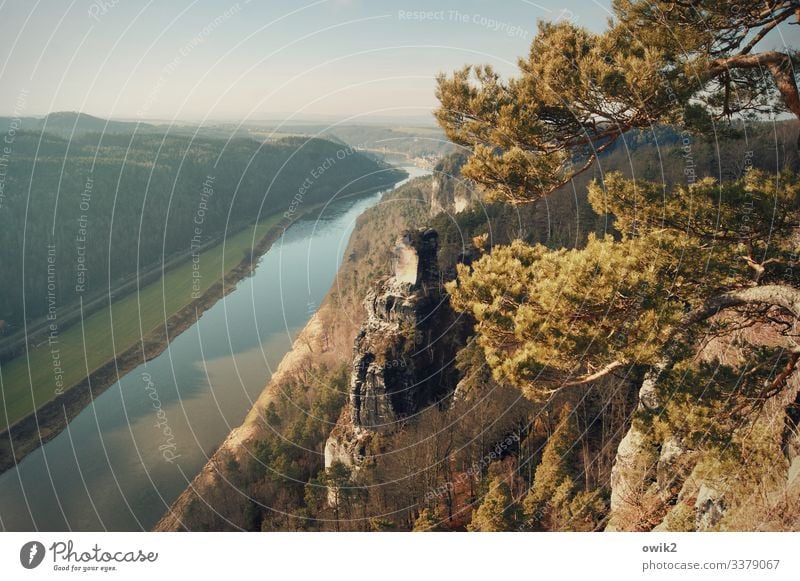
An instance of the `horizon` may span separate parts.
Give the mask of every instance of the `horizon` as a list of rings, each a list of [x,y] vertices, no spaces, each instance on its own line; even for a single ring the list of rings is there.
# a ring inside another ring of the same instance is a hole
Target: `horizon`
[[[34,5],[0,5],[0,44],[8,55],[0,66],[0,116],[43,117],[53,112],[71,111],[113,120],[192,123],[274,121],[284,123],[313,119],[321,122],[434,124],[436,76],[461,68],[466,63],[490,63],[505,79],[518,73],[517,59],[527,54],[539,21],[569,20],[594,32],[602,32],[610,15],[610,0],[582,3],[577,0],[534,2],[523,0],[500,5],[482,0],[443,0],[434,7],[421,0],[411,0],[399,6],[386,0],[313,0],[299,7],[286,0],[263,6],[244,0],[221,5],[210,0],[186,0],[180,4],[156,5],[153,0],[121,3],[117,0],[75,0],[66,8],[55,0],[38,0]],[[800,44],[799,27],[780,25],[761,42],[774,48]]]
[[[41,120],[54,115],[80,115],[104,121],[161,125],[165,124],[178,125],[199,125],[232,124],[246,125],[261,124],[277,124],[290,126],[326,124],[337,125],[373,125],[377,126],[396,125],[407,125],[423,128],[437,128],[438,126],[432,113],[428,116],[373,116],[358,120],[352,120],[351,117],[320,114],[310,114],[288,120],[295,114],[288,112],[277,112],[267,113],[264,117],[252,118],[245,120],[240,117],[197,119],[173,119],[153,117],[149,118],[140,118],[120,116],[112,117],[100,115],[87,111],[65,110],[58,110],[45,113],[33,113],[21,115],[5,114],[0,114],[0,118],[25,118]]]
[[[426,120],[433,124],[436,74],[450,72],[468,62],[487,62],[504,75],[515,74],[517,58],[527,53],[539,20],[567,19],[601,29],[611,2],[581,3],[577,1],[535,3],[522,0],[501,5],[479,0],[444,0],[434,7],[420,0],[412,0],[399,5],[384,0],[369,3],[364,0],[313,0],[300,6],[285,0],[262,6],[246,0],[221,4],[206,0],[156,5],[153,1],[77,0],[65,7],[55,0],[40,0],[31,5],[3,5],[0,9],[0,43],[7,56],[0,66],[0,116],[43,116],[56,111],[77,111],[108,119],[194,122],[308,118],[359,123],[369,119]]]
[[[346,117],[327,116],[323,114],[296,117],[291,113],[273,113],[261,118],[244,119],[240,118],[211,118],[199,120],[184,119],[107,117],[84,111],[59,110],[43,114],[31,114],[16,116],[0,113],[0,118],[5,119],[24,118],[42,120],[53,115],[80,115],[103,121],[127,123],[137,123],[157,127],[165,125],[176,126],[195,126],[199,127],[219,125],[236,125],[240,127],[258,125],[269,127],[275,125],[295,128],[304,125],[311,127],[328,124],[329,128],[352,126],[403,127],[426,129],[441,129],[431,111],[430,116],[414,117],[382,117],[374,116],[361,119]],[[792,113],[784,112],[776,115],[767,116],[763,115],[759,118],[747,120],[748,124],[773,123],[800,123]],[[732,119],[732,123],[744,123],[739,119]]]

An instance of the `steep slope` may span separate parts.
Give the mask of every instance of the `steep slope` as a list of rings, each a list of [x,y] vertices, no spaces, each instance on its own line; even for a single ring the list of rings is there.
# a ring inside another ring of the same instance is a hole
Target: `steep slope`
[[[608,233],[613,218],[593,215],[579,183],[538,204],[516,207],[483,203],[458,173],[461,160],[455,155],[439,164],[434,178],[414,181],[362,216],[351,239],[338,281],[317,316],[302,334],[245,425],[235,432],[160,524],[158,529],[339,530],[487,530],[487,523],[502,523],[502,530],[797,530],[799,454],[798,381],[761,407],[726,416],[717,405],[736,384],[736,371],[745,356],[746,333],[764,333],[756,328],[696,346],[696,362],[720,370],[714,386],[691,380],[685,369],[668,370],[655,379],[634,363],[603,379],[553,393],[547,401],[532,402],[493,376],[468,324],[450,325],[459,315],[430,308],[444,303],[441,282],[453,280],[455,263],[466,264],[516,238],[553,247],[581,247],[589,232]],[[627,167],[634,174],[656,155],[655,146],[644,139],[629,153],[618,149],[602,159],[604,170]],[[510,504],[495,516],[498,482]],[[721,156],[737,158],[741,142],[733,140]],[[680,141],[659,153],[664,156],[680,155]],[[796,164],[796,158],[781,150],[782,162]],[[698,144],[696,154],[710,153],[712,145]],[[757,165],[774,163],[765,155],[754,158]]]
[[[365,314],[361,299],[373,279],[389,273],[392,240],[376,233],[401,232],[422,222],[429,212],[423,192],[430,189],[431,178],[418,178],[386,195],[379,205],[367,210],[358,220],[345,253],[346,258],[334,284],[320,307],[294,342],[292,349],[284,358],[242,424],[231,432],[192,483],[175,502],[155,528],[159,530],[251,528],[246,508],[253,502],[246,485],[230,477],[226,467],[234,464],[244,467],[259,460],[258,444],[273,433],[269,410],[285,398],[287,384],[298,380],[305,381],[313,370],[340,365],[351,357],[353,342]],[[318,450],[312,453],[312,463],[322,467],[324,439],[318,442]],[[262,504],[271,505],[273,499],[264,498]],[[330,425],[323,437],[327,437]]]
[[[446,419],[439,411],[454,409],[464,422],[465,454],[478,458],[521,417],[509,409],[527,405],[508,388],[493,386],[492,400],[479,406],[468,396],[459,398],[470,410],[452,404],[438,405],[460,383],[462,392],[469,392],[461,354],[469,325],[456,317],[443,303],[440,283],[452,279],[455,261],[467,261],[478,252],[471,237],[485,233],[493,243],[507,243],[521,231],[542,237],[535,224],[554,216],[553,207],[537,206],[513,211],[511,221],[507,207],[500,205],[483,206],[468,182],[458,176],[458,158],[441,163],[432,177],[417,179],[391,193],[359,218],[337,279],[319,310],[296,340],[242,426],[234,430],[157,526],[157,530],[207,530],[248,529],[281,530],[333,528],[334,518],[327,503],[324,458],[357,461],[357,446],[347,442],[357,430],[367,433],[374,452],[360,476],[384,479],[380,474],[398,454],[388,449],[381,453],[382,441],[390,448],[401,447],[403,438],[428,438],[416,433],[417,428],[432,429]],[[379,529],[382,521],[366,517],[340,526],[356,530]],[[444,234],[435,250],[437,236],[424,228],[429,223]],[[400,479],[396,481],[405,493],[418,487]],[[566,220],[573,207],[566,203],[557,219]],[[323,413],[313,407],[323,400],[332,402]],[[457,204],[453,191],[463,200],[472,198],[470,205]],[[439,434],[450,434],[462,424],[451,422],[451,428]],[[491,420],[492,416],[505,415],[502,421]],[[374,508],[367,514],[379,514],[382,509]],[[414,443],[405,450],[421,449]]]
[[[630,428],[620,443],[611,477],[610,515],[606,530],[658,531],[761,530],[800,530],[800,433],[798,429],[798,405],[800,401],[800,379],[795,375],[783,391],[743,417],[730,418],[718,413],[710,422],[702,417],[713,409],[713,387],[693,385],[690,376],[678,392],[667,378],[648,378],[639,390],[639,403]],[[753,327],[728,336],[713,339],[697,353],[697,358],[716,366],[730,365],[737,369],[746,359],[741,346],[754,338],[790,348],[785,339],[764,328]],[[691,394],[688,411],[683,391]]]

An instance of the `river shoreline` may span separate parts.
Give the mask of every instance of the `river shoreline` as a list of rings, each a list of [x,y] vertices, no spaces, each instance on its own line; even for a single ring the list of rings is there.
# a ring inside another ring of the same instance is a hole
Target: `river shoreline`
[[[342,301],[341,287],[333,285],[329,288],[322,302],[295,339],[240,424],[232,428],[207,461],[170,505],[153,527],[152,531],[169,532],[192,530],[186,521],[199,506],[208,505],[212,494],[226,484],[225,466],[233,460],[243,467],[251,461],[257,441],[266,435],[269,423],[265,417],[265,410],[274,399],[283,397],[282,384],[306,370],[323,365],[333,366],[352,359],[353,342],[363,321],[363,312],[349,310]],[[345,256],[350,256],[358,249],[358,259],[341,263],[336,277],[349,282],[351,273],[370,256],[388,256],[392,250],[396,236],[411,224],[405,223],[401,228],[395,223],[389,234],[376,242],[374,248],[358,246],[359,231],[366,224],[376,219],[374,207],[362,214],[346,245]],[[244,530],[231,523],[231,530]],[[364,297],[360,295],[355,299],[360,305]]]
[[[125,375],[140,365],[157,357],[166,350],[171,341],[195,324],[204,312],[211,308],[222,298],[236,288],[237,283],[250,275],[258,265],[260,259],[294,222],[325,209],[327,203],[321,203],[283,216],[279,222],[265,233],[254,247],[250,255],[246,256],[200,296],[172,314],[163,324],[151,330],[139,341],[108,360],[55,398],[42,405],[38,409],[17,421],[0,433],[0,474],[15,466],[29,454],[59,435],[71,421],[100,395]],[[396,187],[398,181],[344,196],[340,199],[364,196]]]

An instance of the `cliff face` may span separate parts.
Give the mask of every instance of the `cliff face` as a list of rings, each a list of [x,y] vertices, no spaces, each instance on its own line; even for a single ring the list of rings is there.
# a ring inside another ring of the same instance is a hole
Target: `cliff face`
[[[394,249],[393,276],[379,283],[367,293],[365,301],[366,319],[354,342],[350,398],[348,406],[325,446],[325,465],[329,468],[335,460],[350,465],[361,463],[369,443],[373,433],[391,433],[407,419],[453,392],[458,379],[454,364],[456,351],[463,345],[465,326],[450,307],[444,294],[437,264],[438,236],[434,230],[407,231],[399,238]]]
[[[361,378],[357,426],[352,423],[355,407],[348,403],[334,431],[340,438],[328,437],[329,425],[317,449],[307,455],[330,466],[332,457],[349,464],[368,452],[365,447],[383,413],[390,423],[407,416],[408,410],[434,400],[449,389],[452,364],[437,333],[425,345],[408,351],[400,346],[415,346],[417,338],[433,334],[438,325],[451,328],[454,315],[442,300],[436,263],[437,237],[434,232],[408,230],[426,223],[431,213],[433,177],[418,178],[384,196],[382,203],[370,208],[358,219],[334,286],[281,363],[241,426],[235,429],[154,528],[161,531],[249,529],[252,509],[248,494],[271,507],[276,496],[260,490],[252,493],[242,482],[260,443],[274,431],[267,427],[266,411],[270,404],[281,400],[286,382],[305,379],[322,366],[332,368],[345,362],[352,366],[350,389],[354,375]],[[428,369],[444,369],[405,391],[402,384],[420,372],[424,359]],[[386,367],[367,363],[371,353],[390,365]],[[225,466],[240,465],[242,470],[230,474]],[[385,350],[380,349],[382,333],[386,335]],[[379,395],[388,384],[390,395]],[[394,255],[392,270],[386,258]],[[386,334],[394,327],[395,335]],[[384,281],[376,286],[374,280]]]
[[[611,480],[610,517],[606,531],[630,531],[797,530],[800,526],[800,444],[796,411],[800,405],[800,382],[794,380],[785,395],[769,403],[752,425],[742,426],[757,436],[762,453],[739,466],[726,465],[717,454],[706,450],[694,449],[676,436],[659,437],[634,423],[619,445]],[[752,482],[748,473],[753,467],[762,473]],[[639,414],[649,412],[640,406]]]
[[[643,382],[639,394],[639,405],[629,429],[619,445],[611,476],[610,516],[606,530],[704,531],[718,530],[797,530],[800,526],[800,379],[793,377],[783,391],[733,428],[732,446],[740,447],[735,461],[725,460],[725,451],[704,445],[696,446],[682,434],[680,425],[656,429],[650,419],[664,414],[669,402],[668,394],[659,393],[657,377],[649,377]],[[747,337],[747,332],[735,337],[712,341],[697,356],[709,360],[723,352],[722,362],[730,363],[742,355],[735,348],[736,341]]]
[[[460,154],[452,154],[442,159],[435,167],[431,180],[430,192],[427,196],[429,208],[429,215],[433,217],[443,213],[458,214],[469,208],[472,202],[477,199],[475,185],[469,180],[460,175],[460,171],[467,158]]]

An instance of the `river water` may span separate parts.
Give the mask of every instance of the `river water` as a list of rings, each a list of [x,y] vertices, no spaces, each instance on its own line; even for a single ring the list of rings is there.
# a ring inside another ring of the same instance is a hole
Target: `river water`
[[[237,288],[203,314],[196,324],[178,336],[160,356],[130,372],[81,412],[60,435],[25,458],[18,466],[0,475],[0,530],[149,530],[199,471],[230,430],[239,425],[291,344],[332,285],[357,217],[381,199],[380,194],[331,202],[318,217],[297,220],[261,259],[252,276],[238,283]],[[429,173],[414,167],[405,167],[412,178]]]

